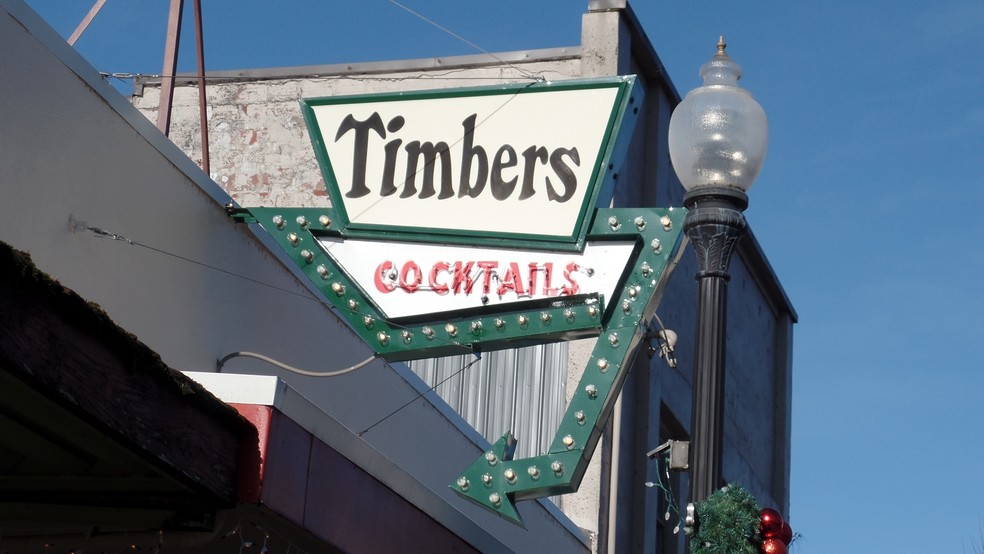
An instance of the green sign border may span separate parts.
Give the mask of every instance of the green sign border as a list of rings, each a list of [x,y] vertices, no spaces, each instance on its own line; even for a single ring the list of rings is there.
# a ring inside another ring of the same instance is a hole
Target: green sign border
[[[686,209],[627,208],[597,210],[589,236],[635,236],[641,246],[636,257],[628,266],[619,296],[613,300],[597,341],[557,432],[546,454],[524,459],[513,459],[516,439],[508,432],[462,473],[450,486],[456,493],[514,523],[522,525],[522,519],[515,505],[517,501],[573,492],[578,488],[643,338],[646,324],[653,316],[684,244],[682,227]]]
[[[400,240],[407,241],[509,247],[528,247],[534,242],[536,249],[570,251],[583,249],[590,210],[597,206],[605,207],[610,204],[620,169],[625,158],[629,137],[634,129],[644,94],[641,86],[636,86],[636,77],[631,75],[613,78],[501,85],[486,87],[327,97],[306,99],[301,100],[301,108],[332,205],[327,211],[335,229],[353,238]],[[486,232],[415,227],[354,224],[350,221],[328,153],[326,140],[321,134],[313,108],[323,105],[434,99],[475,96],[532,94],[594,88],[616,88],[617,92],[599,152],[580,211],[580,216],[571,235],[565,237],[503,232]]]
[[[231,210],[232,216],[241,221],[260,224],[356,332],[385,360],[397,361],[511,348],[532,344],[597,336],[605,326],[628,317],[624,311],[605,304],[605,299],[596,294],[559,297],[551,301],[516,302],[492,313],[482,308],[439,316],[427,321],[403,322],[388,319],[368,295],[318,243],[318,236],[348,237],[334,230],[326,208],[249,208]],[[636,261],[648,267],[647,273],[658,276],[668,262],[668,253],[674,250],[680,239],[679,224],[675,220],[683,209],[669,210],[665,214],[673,223],[668,230],[664,228],[652,208],[596,210],[588,240],[636,240]],[[643,286],[631,266],[624,271],[618,290],[622,290],[620,301],[633,303],[646,292],[630,288]],[[660,252],[652,252],[651,243],[658,240]],[[636,218],[643,218],[642,231]]]
[[[479,352],[595,336],[599,338],[548,453],[530,458],[513,460],[516,439],[508,432],[450,485],[455,492],[514,523],[523,524],[514,502],[577,490],[632,363],[684,243],[682,227],[687,210],[680,208],[609,208],[644,95],[634,76],[595,80],[538,83],[465,89],[307,99],[300,103],[332,203],[332,208],[228,208],[237,221],[260,224],[364,341],[385,360],[394,361]],[[568,237],[351,224],[312,108],[318,105],[488,95],[508,95],[617,86],[618,93],[575,231]],[[402,241],[537,250],[582,251],[587,241],[635,241],[633,257],[624,270],[611,300],[592,294],[507,304],[502,306],[431,315],[429,320],[389,320],[365,292],[321,246],[317,239],[325,236],[351,239],[392,241],[397,249]]]
[[[524,459],[513,459],[516,439],[508,432],[449,485],[456,493],[520,526],[523,522],[514,502],[577,491],[643,337],[646,324],[652,318],[684,243],[683,223],[687,210],[680,208],[611,208],[595,210],[587,236],[589,240],[635,240],[634,256],[624,270],[615,298],[606,306],[603,299],[595,295],[559,298],[554,303],[516,303],[514,310],[488,315],[476,313],[444,318],[428,323],[402,325],[386,320],[360,287],[350,279],[317,242],[318,235],[338,235],[324,210],[305,208],[230,208],[230,214],[239,221],[261,224],[337,311],[378,354],[391,361],[476,352],[598,335],[598,340],[547,454]]]

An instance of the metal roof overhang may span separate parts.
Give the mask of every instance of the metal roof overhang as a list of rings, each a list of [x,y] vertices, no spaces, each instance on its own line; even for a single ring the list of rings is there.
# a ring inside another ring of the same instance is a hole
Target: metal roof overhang
[[[28,256],[0,243],[0,550],[14,554],[57,546],[59,551],[164,547],[180,545],[183,552],[237,553],[248,543],[316,551],[387,551],[409,545],[432,545],[443,550],[503,552],[511,550],[478,523],[448,503],[449,490],[432,490],[276,377],[209,373],[188,374],[208,388],[165,366],[156,354],[112,322],[101,310],[35,269]],[[207,391],[214,391],[234,406],[225,403]],[[379,533],[380,522],[386,522],[386,533]]]
[[[0,242],[0,518],[6,542],[16,530],[79,525],[107,528],[204,530],[213,527],[216,510],[236,505],[241,447],[255,444],[255,429],[231,409],[189,379],[165,366],[156,354],[112,322],[104,312],[35,269],[28,256]]]
[[[388,552],[410,547],[429,547],[437,551],[472,552],[508,552],[513,551],[479,522],[460,510],[452,491],[446,487],[435,490],[409,473],[395,460],[391,459],[326,413],[276,376],[186,372],[191,377],[234,407],[258,428],[261,465],[256,480],[245,487],[252,495],[249,501],[281,515],[319,539],[348,552]]]

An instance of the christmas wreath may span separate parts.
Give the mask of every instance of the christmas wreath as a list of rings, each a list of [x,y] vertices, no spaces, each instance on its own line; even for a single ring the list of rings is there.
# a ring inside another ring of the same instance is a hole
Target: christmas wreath
[[[792,540],[792,530],[777,511],[769,508],[761,509],[753,496],[738,485],[731,484],[717,491],[696,506],[696,521],[693,526],[687,528],[692,554],[786,554],[788,546]]]

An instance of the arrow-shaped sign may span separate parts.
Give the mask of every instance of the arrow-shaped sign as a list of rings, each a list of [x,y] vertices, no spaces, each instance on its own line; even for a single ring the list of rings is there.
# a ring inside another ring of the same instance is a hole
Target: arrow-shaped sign
[[[329,255],[322,237],[345,235],[331,231],[331,219],[323,209],[289,208],[230,209],[230,214],[239,221],[264,224],[278,243],[338,311],[378,353],[391,361],[487,350],[598,335],[597,342],[548,454],[514,461],[515,439],[509,432],[450,485],[459,494],[520,525],[521,519],[513,504],[517,501],[576,491],[620,391],[643,336],[643,327],[652,318],[682,245],[682,223],[687,211],[679,208],[629,208],[596,210],[588,234],[589,241],[634,244],[628,265],[622,269],[610,303],[597,294],[554,297],[551,301],[515,302],[498,311],[485,310],[449,314],[437,321],[398,323],[389,319],[351,275]]]
[[[594,336],[599,338],[548,453],[519,460],[511,459],[516,441],[509,432],[450,485],[456,492],[509,520],[521,524],[521,519],[513,504],[517,501],[576,491],[620,391],[643,336],[643,327],[652,317],[681,248],[684,209],[641,208],[597,209],[587,236],[592,241],[634,241],[630,263],[623,269],[611,302],[606,305],[598,295],[559,297],[551,302],[517,303],[506,312],[460,314],[445,318],[443,324],[391,322],[322,246],[317,237],[330,233],[331,219],[315,209],[254,208],[247,210],[230,210],[233,217],[246,222],[264,224],[280,245],[346,320],[385,358],[395,360],[504,348],[520,344]]]
[[[514,502],[573,491],[578,487],[643,336],[643,326],[651,319],[682,244],[684,209],[598,208],[610,203],[644,94],[631,75],[613,79],[508,85],[442,92],[430,91],[303,100],[302,107],[332,203],[326,208],[227,208],[237,221],[261,224],[334,309],[383,358],[394,361],[486,351],[554,341],[600,337],[550,449],[545,455],[514,461],[515,439],[508,433],[450,485],[456,492],[513,522],[522,523]]]
[[[626,377],[643,335],[643,327],[653,315],[672,269],[675,265],[682,241],[680,232],[685,209],[597,209],[590,235],[633,236],[637,238],[638,254],[625,271],[620,296],[609,305],[599,338],[548,453],[540,456],[516,460],[512,457],[516,439],[508,432],[456,479],[450,486],[456,492],[512,522],[522,524],[515,506],[517,501],[577,491],[579,485]]]

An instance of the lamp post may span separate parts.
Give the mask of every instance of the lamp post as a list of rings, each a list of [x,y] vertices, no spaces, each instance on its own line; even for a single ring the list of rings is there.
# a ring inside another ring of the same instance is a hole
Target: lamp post
[[[683,226],[697,254],[698,309],[695,342],[691,433],[690,498],[694,504],[705,499],[721,486],[725,360],[725,333],[728,269],[731,252],[747,226],[742,211],[747,207],[747,191],[761,169],[767,147],[767,123],[764,111],[748,92],[737,85],[742,70],[725,52],[726,44],[721,36],[714,57],[700,68],[703,86],[690,91],[672,114],[669,126],[669,151],[675,171],[686,191],[684,202],[689,211]]]

